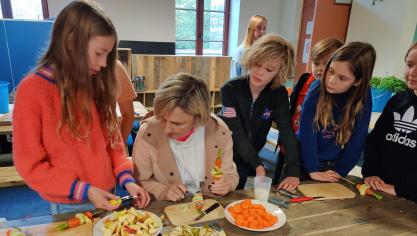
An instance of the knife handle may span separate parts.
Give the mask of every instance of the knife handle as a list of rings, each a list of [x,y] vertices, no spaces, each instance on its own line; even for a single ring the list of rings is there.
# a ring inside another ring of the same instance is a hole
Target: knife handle
[[[291,203],[300,203],[306,201],[314,200],[316,198],[312,197],[295,197],[297,198],[293,198],[289,200]]]
[[[216,208],[219,207],[220,204],[216,202],[216,203],[211,206],[202,212],[205,214],[209,213],[210,212]]]

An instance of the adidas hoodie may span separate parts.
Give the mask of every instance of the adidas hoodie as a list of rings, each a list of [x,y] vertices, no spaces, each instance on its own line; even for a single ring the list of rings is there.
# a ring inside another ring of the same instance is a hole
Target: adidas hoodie
[[[362,173],[364,177],[373,176],[378,176],[383,179],[385,183],[394,185],[395,190],[398,196],[417,202],[417,102],[417,97],[412,90],[408,90],[397,94],[389,100],[376,124],[374,129],[368,137],[365,153],[365,158]]]

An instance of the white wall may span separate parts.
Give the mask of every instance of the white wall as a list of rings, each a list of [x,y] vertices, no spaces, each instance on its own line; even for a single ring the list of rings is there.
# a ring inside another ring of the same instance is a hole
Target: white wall
[[[300,23],[302,4],[303,0],[231,0],[231,6],[232,10],[231,15],[231,19],[229,33],[229,55],[233,55],[236,49],[242,42],[245,36],[247,29],[247,25],[251,16],[256,15],[262,15],[266,17],[268,21],[267,28],[267,33],[273,33],[281,36],[292,43],[295,49],[297,48],[298,34]],[[239,19],[237,24],[232,18]]]
[[[102,7],[112,20],[118,33],[119,40],[147,41],[160,42],[175,42],[175,0],[97,0],[98,4]],[[49,12],[51,17],[56,17],[59,12],[71,1],[69,0],[55,0],[51,1],[48,1]]]
[[[281,7],[280,15],[279,17],[278,34],[290,42],[293,46],[295,51],[295,55],[297,55],[297,51],[296,53],[298,42],[299,32],[301,24],[301,16],[302,12],[303,0],[282,0]]]
[[[377,53],[377,59],[374,71],[375,76],[395,75],[401,78],[403,77],[404,60],[404,56],[408,48],[412,42],[417,21],[417,1],[413,0],[401,0],[403,1],[391,0],[377,1],[373,6],[371,0],[354,0],[352,6],[348,31],[346,41],[364,41],[373,45]]]

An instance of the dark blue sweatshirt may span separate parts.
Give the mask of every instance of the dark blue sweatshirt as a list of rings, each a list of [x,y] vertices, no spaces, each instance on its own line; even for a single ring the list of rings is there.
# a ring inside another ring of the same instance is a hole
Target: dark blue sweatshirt
[[[334,165],[332,169],[342,176],[346,176],[355,165],[360,157],[365,144],[371,115],[372,105],[372,100],[370,90],[368,92],[363,111],[356,116],[355,123],[350,139],[343,147],[336,142],[336,137],[337,133],[334,127],[330,126],[326,130],[321,127],[318,131],[314,122],[320,90],[320,81],[317,80],[313,82],[305,99],[302,109],[299,134],[303,166],[307,173],[316,172],[321,170],[325,161],[334,161]],[[334,99],[335,103],[333,106],[333,118],[336,122],[342,118],[346,101],[353,91],[349,90],[346,93],[335,95]]]

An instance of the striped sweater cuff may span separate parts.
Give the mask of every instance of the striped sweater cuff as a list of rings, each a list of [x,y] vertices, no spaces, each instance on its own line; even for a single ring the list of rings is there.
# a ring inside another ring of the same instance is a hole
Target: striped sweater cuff
[[[117,175],[117,179],[120,186],[124,187],[127,183],[131,182],[135,183],[136,182],[132,176],[132,175],[131,171],[127,170],[121,172]]]
[[[74,200],[78,200],[83,201],[87,200],[88,196],[88,190],[90,186],[91,185],[86,182],[77,180],[75,180],[72,185],[69,198]]]

